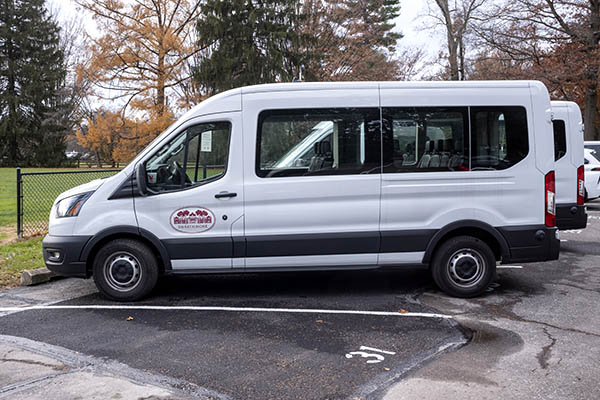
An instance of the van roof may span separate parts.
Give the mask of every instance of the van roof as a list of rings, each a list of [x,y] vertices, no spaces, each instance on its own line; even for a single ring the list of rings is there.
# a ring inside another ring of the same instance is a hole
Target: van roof
[[[348,89],[403,88],[445,89],[454,88],[522,88],[543,85],[540,81],[385,81],[377,82],[373,81],[361,82],[350,81],[352,82],[304,82],[282,83],[264,84],[242,87],[241,90],[242,94],[289,91],[318,90],[331,90]]]
[[[562,107],[565,108],[572,108],[577,107],[579,110],[579,105],[576,103],[572,101],[562,101],[552,100],[551,102],[551,106],[554,108]]]

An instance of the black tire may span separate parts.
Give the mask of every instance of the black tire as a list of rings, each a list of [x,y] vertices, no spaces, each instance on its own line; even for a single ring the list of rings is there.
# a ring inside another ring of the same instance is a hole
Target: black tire
[[[158,278],[158,264],[153,252],[148,246],[138,241],[130,239],[117,239],[108,243],[101,248],[96,255],[93,264],[93,275],[96,286],[102,295],[111,300],[125,302],[136,301],[148,295],[156,285]]]
[[[449,239],[441,244],[436,250],[430,267],[433,279],[440,289],[451,296],[465,298],[480,296],[493,281],[496,275],[496,260],[494,254],[488,245],[481,240],[470,236],[458,236]]]

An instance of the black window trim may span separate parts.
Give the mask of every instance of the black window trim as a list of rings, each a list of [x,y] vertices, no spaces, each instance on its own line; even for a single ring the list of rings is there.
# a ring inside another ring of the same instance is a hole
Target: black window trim
[[[412,106],[403,105],[395,106],[361,107],[324,107],[308,108],[264,109],[260,111],[257,120],[255,151],[255,166],[254,170],[255,174],[258,178],[273,178],[261,175],[260,160],[260,150],[262,129],[262,124],[265,118],[265,114],[272,113],[290,114],[303,113],[309,110],[326,113],[329,110],[378,110],[379,115],[380,135],[380,166],[378,174],[395,174],[437,172],[460,172],[461,174],[465,172],[481,172],[483,170],[473,171],[472,166],[472,138],[473,134],[472,119],[472,109],[515,108],[519,108],[523,110],[525,114],[525,118],[527,134],[527,154],[520,160],[516,163],[505,169],[496,169],[483,171],[483,172],[502,171],[507,171],[518,165],[530,156],[532,152],[530,136],[532,130],[530,124],[530,114],[525,105],[498,104],[493,105],[458,105]],[[384,126],[383,121],[385,114],[384,109],[393,109],[396,108],[412,108],[419,109],[423,108],[460,109],[466,109],[468,144],[468,170],[464,171],[442,170],[444,171],[425,169],[418,171],[407,171],[385,172],[384,163]],[[343,176],[334,174],[323,175],[315,174],[316,175],[281,176],[280,178],[287,178],[291,177],[295,178],[304,177],[309,178],[315,176]],[[361,173],[345,174],[343,175],[360,175]]]
[[[190,186],[177,189],[168,190],[157,192],[147,187],[148,194],[153,196],[165,194],[185,191],[203,186],[210,183],[216,182],[226,176],[229,166],[234,123],[231,119],[221,119],[219,120],[211,120],[193,123],[186,125],[185,123],[181,124],[185,127],[175,131],[153,151],[146,156],[143,161],[139,161],[145,167],[148,161],[161,149],[175,139],[181,134],[191,128],[200,125],[208,124],[225,123],[229,124],[229,132],[227,158],[225,164],[223,173],[219,175],[212,177]],[[189,141],[186,137],[186,153],[184,157],[187,159],[187,148],[189,144]],[[189,131],[186,135],[189,135]]]

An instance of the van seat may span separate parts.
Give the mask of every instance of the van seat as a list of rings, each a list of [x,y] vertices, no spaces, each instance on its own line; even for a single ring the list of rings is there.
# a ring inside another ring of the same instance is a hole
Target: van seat
[[[319,142],[314,144],[315,153],[310,162],[308,171],[313,172],[325,169],[331,168],[333,164],[333,159],[331,149],[331,145],[327,140]]]
[[[452,143],[452,139],[445,139],[447,140],[443,140],[442,146],[442,150],[440,163],[440,167],[448,168],[450,159],[451,155],[451,151],[450,148],[453,147]]]
[[[435,153],[432,155],[429,167],[434,168],[439,168],[441,163],[441,153],[443,149],[443,140],[441,139],[433,142],[435,146]]]
[[[428,168],[430,165],[431,157],[434,150],[434,142],[432,141],[426,141],[425,146],[425,151],[419,163],[419,168]]]

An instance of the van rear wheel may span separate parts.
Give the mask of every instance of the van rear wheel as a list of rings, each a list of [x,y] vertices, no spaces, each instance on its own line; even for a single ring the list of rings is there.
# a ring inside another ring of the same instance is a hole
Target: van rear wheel
[[[149,294],[155,286],[158,279],[158,263],[151,249],[143,243],[130,239],[117,239],[106,244],[97,252],[93,265],[93,275],[96,286],[102,295],[110,300],[121,301],[136,301]]]
[[[478,296],[483,293],[492,282],[496,274],[496,260],[494,254],[488,245],[480,239],[469,236],[457,236],[450,239],[441,244],[434,254],[431,266],[432,277],[439,288],[451,296],[465,298]]]

